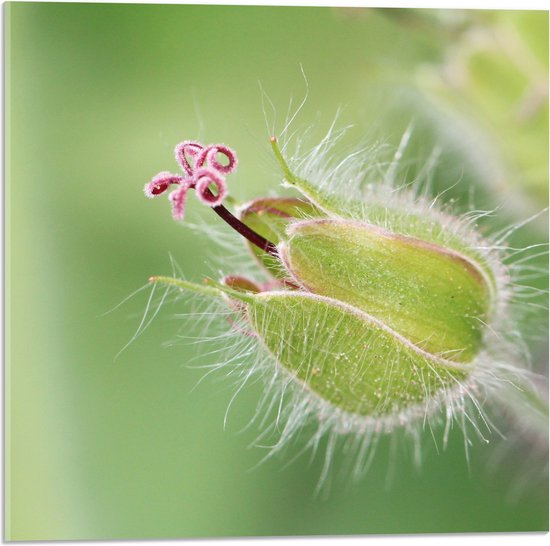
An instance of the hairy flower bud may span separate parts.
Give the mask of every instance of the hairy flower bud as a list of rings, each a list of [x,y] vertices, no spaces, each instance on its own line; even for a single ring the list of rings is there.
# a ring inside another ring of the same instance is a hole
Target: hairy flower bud
[[[520,375],[503,357],[507,350],[505,338],[509,283],[507,272],[494,249],[498,246],[479,237],[468,222],[439,211],[414,194],[383,184],[366,193],[344,197],[319,183],[315,184],[292,173],[273,137],[271,145],[283,171],[286,185],[301,194],[296,197],[274,197],[257,199],[237,209],[236,217],[221,204],[226,196],[225,176],[237,165],[236,154],[223,145],[204,146],[187,140],[176,149],[176,157],[190,178],[177,191],[197,190],[199,197],[244,238],[269,281],[263,282],[231,273],[219,283],[210,280],[204,286],[169,277],[155,277],[151,280],[223,299],[234,315],[230,322],[236,335],[245,335],[272,364],[273,373],[283,375],[294,390],[284,435],[292,435],[307,418],[299,419],[293,408],[300,408],[306,417],[316,416],[320,429],[363,434],[373,430],[385,431],[442,413],[449,425],[460,410],[462,423],[475,420],[466,412],[470,402],[481,419],[485,417],[477,398],[487,388]],[[225,155],[227,165],[220,163],[215,154]],[[160,178],[163,185],[172,181],[164,173]],[[218,194],[209,193],[213,183]],[[187,157],[195,160],[193,167]]]

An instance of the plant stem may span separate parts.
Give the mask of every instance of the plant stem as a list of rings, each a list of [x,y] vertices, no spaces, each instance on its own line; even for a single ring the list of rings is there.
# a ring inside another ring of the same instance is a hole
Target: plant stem
[[[277,258],[278,256],[276,245],[253,230],[233,215],[227,208],[222,205],[219,205],[212,208],[221,218],[241,235],[265,252]]]

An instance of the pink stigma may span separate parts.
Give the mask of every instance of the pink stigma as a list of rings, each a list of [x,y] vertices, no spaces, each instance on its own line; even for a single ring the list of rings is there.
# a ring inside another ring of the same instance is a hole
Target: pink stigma
[[[183,220],[185,215],[185,207],[186,197],[187,191],[189,187],[184,185],[169,194],[169,199],[172,204],[172,215],[175,220]]]
[[[201,168],[196,171],[194,175],[196,182],[196,186],[195,187],[197,196],[201,202],[209,206],[214,207],[220,205],[226,196],[227,194],[227,186],[224,177],[213,169],[209,168]],[[216,194],[212,193],[209,187],[213,184],[216,188]]]
[[[215,170],[224,174],[228,174],[232,172],[237,168],[238,162],[236,153],[228,147],[224,145],[212,145],[205,149],[205,154],[206,162]],[[226,165],[220,163],[217,158],[217,154],[223,155],[228,160]]]
[[[169,194],[169,199],[172,204],[172,214],[175,220],[182,220],[185,215],[185,207],[188,189],[195,189],[198,199],[204,204],[212,208],[227,224],[257,247],[274,256],[278,257],[276,245],[269,241],[245,224],[231,213],[222,203],[228,193],[225,176],[237,169],[238,161],[236,153],[228,147],[222,144],[204,146],[199,142],[187,140],[180,143],[175,147],[175,156],[176,160],[184,172],[184,177],[167,172],[162,172],[156,175],[144,188],[145,195],[150,198],[154,197],[163,193],[174,183],[180,186]],[[220,162],[219,155],[224,156],[226,161]]]
[[[180,166],[188,175],[192,175],[195,168],[200,164],[196,162],[198,155],[204,150],[204,146],[198,142],[194,141],[184,141],[175,146],[175,157]],[[195,166],[190,164],[188,157],[195,160]]]
[[[170,185],[175,184],[179,184],[183,181],[183,177],[173,174],[169,172],[161,172],[154,177],[149,183],[145,185],[144,189],[145,197],[152,198],[163,193],[168,189]]]
[[[236,153],[228,147],[222,144],[204,146],[196,141],[187,140],[180,143],[175,147],[175,158],[186,176],[180,176],[165,171],[158,174],[144,187],[144,193],[149,199],[164,193],[173,183],[181,186],[170,194],[169,198],[172,203],[172,214],[175,219],[180,220],[184,218],[187,189],[194,188],[197,192],[197,196],[202,203],[214,208],[220,205],[228,193],[225,175],[235,170],[238,164]],[[222,164],[218,159],[218,154],[223,155],[228,163]],[[215,193],[210,189],[215,186]]]

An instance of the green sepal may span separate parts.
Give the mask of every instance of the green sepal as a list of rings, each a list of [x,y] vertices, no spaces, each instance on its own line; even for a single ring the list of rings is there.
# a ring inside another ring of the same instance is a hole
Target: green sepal
[[[323,296],[294,291],[250,293],[243,285],[236,290],[210,280],[198,284],[175,278],[158,276],[151,278],[151,282],[164,284],[184,290],[238,302],[235,312],[243,313],[261,342],[278,364],[324,401],[352,414],[375,417],[395,416],[414,407],[424,410],[433,399],[467,379],[472,368],[467,364],[459,364],[425,352],[375,318],[352,306]]]
[[[159,283],[168,286],[172,286],[181,290],[199,294],[210,297],[221,298],[225,295],[237,301],[245,303],[251,302],[253,297],[251,293],[244,289],[244,286],[238,286],[238,283],[233,286],[218,283],[208,278],[203,279],[203,284],[200,284],[173,277],[161,276],[152,276],[148,281],[152,283]]]
[[[348,305],[329,298],[298,292],[264,292],[256,295],[247,305],[250,322],[260,339],[279,365],[327,402],[343,410],[357,415],[374,417],[395,415],[414,406],[423,408],[432,398],[466,379],[471,371],[469,366],[444,360],[421,350],[369,315]]]
[[[271,143],[272,149],[284,175],[284,181],[303,195],[308,201],[312,203],[321,211],[327,214],[346,214],[346,209],[345,204],[342,200],[331,194],[322,190],[307,180],[298,176],[292,172],[281,151],[275,138],[271,138]]]
[[[384,203],[380,203],[367,198],[361,199],[350,197],[344,198],[320,188],[292,172],[280,150],[276,140],[272,139],[271,143],[273,151],[280,165],[286,183],[296,190],[313,204],[319,210],[321,215],[346,219],[364,221],[377,226],[384,227],[390,226],[391,230],[398,234],[410,237],[414,237],[452,249],[473,259],[484,271],[493,289],[495,286],[492,270],[483,256],[460,237],[454,234],[443,220],[439,221],[432,214],[424,215],[407,210]]]
[[[483,270],[468,258],[451,250],[416,239],[397,235],[366,223],[342,220],[325,220],[299,222],[291,226],[289,239],[280,249],[282,260],[299,284],[311,291],[352,305],[375,317],[425,351],[458,362],[470,362],[479,350],[491,303],[490,286]]]

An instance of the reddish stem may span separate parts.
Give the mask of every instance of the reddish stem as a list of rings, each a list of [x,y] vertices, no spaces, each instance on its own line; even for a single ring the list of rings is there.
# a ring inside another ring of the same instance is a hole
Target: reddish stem
[[[271,242],[253,230],[237,218],[222,204],[212,207],[212,208],[224,221],[249,241],[265,252],[277,258],[278,258],[278,253],[275,244]],[[206,189],[205,193],[214,196],[209,189]]]
[[[219,205],[211,208],[228,224],[240,234],[253,244],[265,252],[277,258],[278,258],[277,246],[253,230],[233,215],[227,208],[222,205]]]

